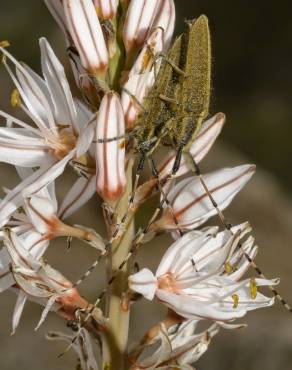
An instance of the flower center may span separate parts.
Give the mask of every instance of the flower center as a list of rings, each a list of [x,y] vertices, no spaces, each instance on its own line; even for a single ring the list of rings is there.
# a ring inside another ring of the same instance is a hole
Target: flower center
[[[159,289],[165,290],[173,293],[179,292],[177,287],[175,278],[173,274],[172,273],[168,273],[158,278],[158,285]]]
[[[59,130],[59,137],[58,144],[55,150],[54,151],[54,155],[59,159],[61,159],[65,157],[76,145],[77,140],[76,137],[72,131],[72,130],[65,127],[61,127]]]

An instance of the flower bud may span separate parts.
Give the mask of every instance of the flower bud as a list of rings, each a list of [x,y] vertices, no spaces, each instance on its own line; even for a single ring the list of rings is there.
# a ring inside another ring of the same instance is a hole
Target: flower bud
[[[138,104],[137,101],[142,105],[145,97],[155,82],[154,70],[159,68],[158,62],[154,67],[154,57],[162,52],[164,44],[163,40],[164,38],[164,31],[160,28],[154,30],[148,39],[138,57],[129,74],[128,80],[123,87],[127,90],[122,91],[121,99],[123,108],[125,115],[126,127],[129,128],[133,127],[141,108]]]
[[[128,52],[136,48],[139,49],[153,29],[161,27],[165,32],[165,41],[169,42],[174,29],[175,11],[173,0],[132,0],[129,6],[124,27],[123,38],[126,50]]]
[[[103,20],[112,19],[116,14],[119,0],[93,0],[94,5],[99,18]]]
[[[152,25],[152,29],[154,29],[158,27],[162,28],[164,31],[164,50],[167,50],[168,48],[173,35],[175,24],[175,8],[174,1],[172,0],[163,0],[160,2],[160,6],[157,12],[156,18],[155,19]]]
[[[66,18],[71,36],[80,55],[81,61],[84,67],[93,74],[103,75],[106,71],[108,66],[108,53],[102,30],[99,21],[94,5],[92,0],[64,0],[63,2]]]
[[[191,230],[199,226],[213,216],[217,214],[217,211],[213,205],[198,176],[193,176],[182,180],[169,192],[168,199],[171,205],[172,209],[167,207],[164,211],[161,219],[154,224],[152,228],[165,229],[177,229],[174,217],[174,214],[181,230]],[[231,202],[235,196],[244,186],[250,179],[255,171],[255,165],[243,165],[232,168],[227,168],[204,175],[203,174],[204,181],[209,191],[216,202],[220,210],[224,210]]]
[[[103,97],[97,119],[96,138],[96,166],[97,174],[96,185],[97,191],[105,201],[114,202],[120,198],[124,191],[126,186],[125,163],[125,126],[123,110],[118,95],[112,92],[109,92]]]

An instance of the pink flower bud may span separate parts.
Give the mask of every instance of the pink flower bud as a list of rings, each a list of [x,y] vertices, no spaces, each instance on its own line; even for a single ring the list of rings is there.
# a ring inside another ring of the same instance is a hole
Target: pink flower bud
[[[108,66],[108,53],[102,30],[99,21],[94,5],[92,0],[64,0],[63,3],[68,26],[71,36],[80,55],[81,61],[84,67],[85,68],[92,73],[97,74],[104,74]]]
[[[117,201],[123,193],[126,185],[125,166],[125,126],[123,110],[118,95],[112,92],[109,92],[103,97],[97,119],[96,140],[96,160],[97,180],[96,185],[97,191],[104,200],[111,202]],[[106,140],[114,139],[110,141],[106,141]]]
[[[139,49],[153,29],[161,27],[165,33],[165,41],[168,43],[171,38],[174,29],[175,9],[173,0],[132,0],[129,6],[124,28],[123,38],[126,49],[128,52],[136,48]]]
[[[153,31],[139,55],[129,74],[128,80],[124,86],[125,89],[122,93],[121,98],[122,104],[125,114],[126,127],[129,128],[133,127],[136,120],[141,109],[137,102],[137,101],[142,105],[145,97],[153,85],[155,80],[154,71],[154,57],[163,51],[164,44],[164,31],[160,28]],[[156,68],[158,69],[159,65],[157,63]],[[132,96],[135,96],[134,100]]]
[[[93,0],[94,6],[95,4],[96,11],[100,19],[106,20],[107,19],[112,19],[116,14],[119,0]]]

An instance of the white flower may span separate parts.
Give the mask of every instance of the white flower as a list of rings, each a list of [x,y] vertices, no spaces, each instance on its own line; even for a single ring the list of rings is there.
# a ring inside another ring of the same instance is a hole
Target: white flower
[[[235,235],[231,236],[227,230],[215,235],[218,228],[211,228],[203,232],[189,232],[179,239],[168,249],[159,265],[155,275],[148,269],[144,268],[139,272],[129,277],[129,285],[132,290],[143,295],[147,299],[152,300],[155,296],[164,304],[183,317],[195,319],[210,319],[218,321],[229,321],[244,316],[247,311],[272,305],[275,298],[268,298],[261,294],[251,290],[251,284],[262,285],[273,285],[279,282],[275,280],[251,279],[238,281],[250,266],[240,248],[236,249],[240,240],[250,229],[245,223],[232,229]],[[253,260],[258,249],[253,245],[253,238],[249,237],[241,246]]]
[[[13,123],[19,127],[0,127],[0,160],[17,166],[35,168],[40,167],[23,181],[6,196],[0,204],[0,225],[8,217],[21,205],[22,195],[29,196],[53,181],[62,173],[70,160],[78,158],[87,152],[91,144],[94,132],[94,123],[89,122],[90,114],[84,106],[73,98],[63,68],[45,39],[41,39],[40,43],[42,55],[42,67],[44,80],[35,73],[28,67],[19,63],[4,48],[0,49],[16,66],[17,78],[6,64],[6,66],[24,103],[21,107],[35,123],[36,127],[29,125],[2,112],[0,114],[6,118],[9,124]]]
[[[43,189],[31,197],[24,200],[23,212],[18,211],[12,214],[12,218],[6,223],[4,230],[8,227],[16,233],[23,241],[27,250],[34,253],[35,257],[38,259],[42,256],[48,246],[50,240],[62,236],[79,238],[102,252],[104,249],[104,244],[101,237],[93,230],[80,226],[69,226],[62,221],[58,215],[58,209],[54,191],[54,183],[49,187]],[[72,210],[76,211],[83,203],[86,198],[82,197],[74,204],[74,199],[70,203],[70,207],[66,207],[62,212],[64,220],[64,215],[72,214]],[[86,193],[86,189],[82,190]],[[68,199],[68,195],[64,200]]]
[[[13,331],[14,333],[19,322],[24,305],[27,299],[37,302],[45,307],[39,323],[36,329],[42,324],[50,310],[56,311],[67,320],[75,320],[75,309],[84,308],[88,308],[88,302],[80,296],[76,288],[72,288],[72,283],[56,270],[39,258],[38,254],[35,249],[29,250],[21,237],[19,237],[12,231],[8,229],[4,232],[4,244],[7,249],[2,249],[0,253],[0,292],[11,288],[18,293],[18,298],[13,317]],[[105,325],[105,322],[101,316],[100,312],[97,308],[95,311],[95,317],[99,324]]]

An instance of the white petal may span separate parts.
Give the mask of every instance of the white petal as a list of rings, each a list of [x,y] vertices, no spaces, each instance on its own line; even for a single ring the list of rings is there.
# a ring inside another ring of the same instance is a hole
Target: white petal
[[[47,158],[51,156],[49,152],[49,147],[42,142],[42,140],[38,140],[38,143],[34,143],[31,137],[31,143],[24,137],[20,138],[20,137],[16,140],[5,138],[0,138],[0,161],[8,163],[17,166],[30,167],[34,167],[39,166],[46,162]]]
[[[143,295],[146,299],[151,300],[153,300],[155,293],[157,289],[157,280],[153,274],[149,269],[145,268],[138,272],[139,273],[134,274],[129,277],[129,285],[130,289],[138,293]]]
[[[168,198],[171,203],[181,229],[192,229],[199,226],[206,221],[217,212],[202,185],[198,177],[190,177],[179,182],[169,193]],[[203,176],[205,182],[210,192],[217,203],[220,210],[224,210],[231,202],[235,196],[244,186],[250,179],[255,171],[255,165],[244,165],[232,168],[226,168]],[[159,226],[167,228],[175,228],[173,217],[170,210],[166,208],[162,217],[162,222],[159,220]]]
[[[192,298],[189,296],[179,295],[158,289],[156,293],[157,298],[167,306],[183,317],[191,319],[209,319],[221,321],[231,320],[245,316],[246,310],[233,309],[231,305],[230,309],[222,308],[218,305],[213,304],[212,306],[209,302],[204,303]]]
[[[108,53],[99,20],[94,6],[92,0],[64,0],[63,3],[67,22],[71,35],[78,50],[84,67],[93,73],[106,70],[108,63]]]
[[[93,140],[95,131],[96,121],[91,119],[82,129],[80,134],[78,138],[76,149],[77,148],[76,158],[77,157],[78,158],[87,152]]]
[[[230,231],[226,230],[222,231],[215,236],[208,237],[200,250],[199,250],[197,254],[193,256],[193,261],[196,265],[196,269],[199,271],[217,272],[224,264],[229,256],[231,256],[238,245],[240,239],[244,237],[251,229],[248,223],[245,223],[232,228],[233,235],[230,234]]]
[[[155,19],[152,25],[152,29],[158,28],[162,28],[164,31],[164,50],[167,50],[168,47],[172,38],[175,26],[175,8],[174,1],[172,0],[162,0],[160,4],[160,8],[157,10],[157,14]]]
[[[24,246],[20,238],[12,231],[8,231],[4,233],[4,242],[15,267],[22,267],[36,271],[40,269],[41,265]]]
[[[53,164],[48,167],[43,168],[45,169],[40,168],[40,174],[35,180],[35,181],[28,185],[23,191],[23,195],[24,197],[28,197],[32,194],[36,193],[44,187],[48,185],[64,172],[64,170],[69,161],[75,156],[75,150],[72,150],[62,159],[56,163]],[[38,172],[37,170],[34,174]]]
[[[183,265],[189,261],[201,247],[203,242],[206,237],[205,235],[199,235],[196,231],[187,233],[180,238],[171,245],[167,250],[162,259],[156,272],[157,277],[161,276],[169,272],[176,272],[176,266]]]
[[[160,4],[162,0],[131,0],[128,10],[124,26],[123,34],[123,38],[126,49],[128,51],[134,48],[138,48],[143,44],[146,39],[147,35],[151,32],[151,27],[159,9]]]
[[[26,294],[21,291],[18,294],[17,301],[14,309],[12,323],[12,334],[14,334],[19,324],[20,320],[24,307],[27,298]]]
[[[125,138],[123,137],[125,133],[125,128],[124,115],[119,98],[115,93],[111,92],[103,96],[97,120],[96,135],[96,188],[98,193],[107,201],[115,201],[119,199],[123,193],[126,185],[125,164]],[[97,142],[100,141],[123,136],[121,139],[108,142]]]
[[[93,0],[98,16],[104,20],[107,19],[111,19],[116,15],[117,9],[119,2],[118,0]]]
[[[37,325],[34,330],[37,331],[43,323],[45,320],[48,314],[52,308],[55,303],[56,299],[60,296],[56,294],[54,294],[49,298],[46,306],[42,313],[41,317]]]
[[[32,223],[37,231],[42,234],[48,233],[50,229],[51,224],[56,216],[54,207],[51,201],[47,198],[41,197],[36,195],[26,200],[26,210],[29,217]]]
[[[143,106],[143,100],[147,95],[150,89],[153,85],[155,80],[154,70],[149,71],[142,74],[137,74],[130,76],[127,82],[125,83],[123,93],[122,91],[121,100],[122,106],[124,111],[127,128],[132,128],[137,120],[141,107],[138,105],[137,100]],[[131,97],[134,95],[135,99]]]
[[[47,249],[49,245],[49,240],[39,233],[37,231],[30,229],[27,233],[23,234],[20,238],[21,238],[23,245],[30,254],[37,260],[39,260],[43,255]]]
[[[54,138],[53,132],[56,134],[56,128],[50,104],[38,84],[31,76],[27,71],[6,49],[0,48],[4,55],[10,59],[15,65],[17,74],[20,84],[19,84],[14,76],[7,66],[8,70],[21,96],[29,110],[34,118],[34,121],[37,125],[40,130],[47,136]],[[42,117],[39,113],[38,109],[42,109],[40,107],[45,111],[46,115],[51,130],[52,131],[48,130],[46,122],[43,121]]]
[[[55,115],[57,122],[61,124],[73,126],[74,131],[77,133],[79,132],[79,128],[77,122],[77,115],[76,108],[74,102],[66,76],[63,67],[57,58],[53,51],[51,47],[45,38],[41,38],[40,41],[42,66],[43,74],[47,83],[47,85],[50,91],[54,107]]]
[[[68,32],[66,20],[64,12],[64,9],[61,1],[51,0],[44,0],[45,3],[51,13],[58,25],[62,30],[66,36],[70,38],[69,32]]]
[[[29,197],[33,193],[37,192],[43,187],[47,185],[51,182],[63,172],[65,167],[68,162],[74,155],[71,151],[68,155],[58,162],[51,163],[43,167],[36,171],[31,175],[23,180],[23,181],[7,194],[5,198],[0,202],[0,225],[3,226],[8,218],[24,201],[24,197]]]
[[[61,205],[58,213],[58,217],[63,220],[69,217],[86,203],[95,193],[95,175],[88,177],[88,179],[80,176],[75,183],[66,195]]]
[[[33,134],[37,137],[43,137],[43,134],[36,128],[10,115],[5,112],[0,110],[0,116],[1,116],[6,119],[6,127],[8,128],[12,128],[13,124],[17,126],[19,126],[25,129],[26,130],[24,130],[27,135],[32,134]]]

